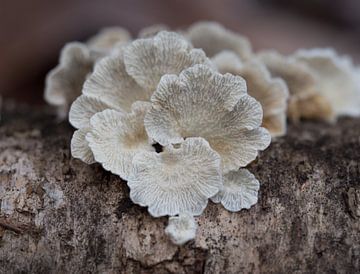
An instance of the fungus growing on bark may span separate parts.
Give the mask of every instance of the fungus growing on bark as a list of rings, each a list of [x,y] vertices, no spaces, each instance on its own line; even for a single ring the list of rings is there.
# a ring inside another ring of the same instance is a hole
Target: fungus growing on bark
[[[261,151],[268,147],[272,137],[286,134],[286,115],[295,120],[302,118],[333,120],[337,115],[360,116],[360,68],[355,68],[349,58],[338,56],[335,51],[328,49],[301,50],[290,56],[284,56],[274,51],[264,51],[254,55],[247,39],[213,22],[201,22],[193,25],[185,32],[184,37],[177,33],[164,31],[167,27],[162,25],[154,25],[140,31],[138,39],[132,41],[129,33],[121,28],[106,28],[86,43],[71,42],[62,49],[59,65],[47,75],[45,95],[47,101],[66,111],[70,103],[69,121],[76,128],[71,141],[71,155],[89,164],[98,162],[106,169],[126,180],[130,190],[130,200],[146,208],[153,217],[170,216],[168,225],[165,231],[174,243],[180,245],[194,238],[197,226],[193,216],[201,215],[210,199],[233,212],[249,208],[257,202],[260,184],[253,174],[243,168],[255,159]],[[206,56],[205,52],[212,58],[211,62]]]
[[[236,171],[232,171],[223,176],[223,187],[218,194],[211,198],[212,201],[216,203],[220,203],[228,210],[234,212],[239,211],[242,209],[248,209],[252,206],[257,203],[258,197],[258,192],[260,185],[258,181],[252,173],[245,169],[240,169]]]
[[[194,218],[191,214],[185,213],[181,213],[177,216],[171,217],[169,217],[168,225],[165,230],[165,232],[170,238],[173,243],[177,245],[182,245],[191,240],[196,238],[195,237],[197,228],[197,225]]]

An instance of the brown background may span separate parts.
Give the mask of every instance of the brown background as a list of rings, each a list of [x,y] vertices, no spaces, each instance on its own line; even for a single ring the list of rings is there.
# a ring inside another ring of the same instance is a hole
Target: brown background
[[[20,1],[0,0],[0,91],[3,96],[32,103],[43,103],[42,98],[44,79],[47,71],[56,65],[59,51],[66,42],[75,40],[82,41],[97,32],[101,27],[119,25],[129,29],[134,36],[142,27],[156,23],[164,23],[173,28],[185,27],[198,20],[215,20],[232,29],[244,34],[250,38],[256,51],[263,48],[275,48],[284,53],[289,53],[300,47],[319,47],[334,46],[339,52],[351,54],[358,64],[360,60],[360,0],[309,1],[281,0],[216,0],[146,0],[100,1],[78,0],[48,1],[44,0]]]

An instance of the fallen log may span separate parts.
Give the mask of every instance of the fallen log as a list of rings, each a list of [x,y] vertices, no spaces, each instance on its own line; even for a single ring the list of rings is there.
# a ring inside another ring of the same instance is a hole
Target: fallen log
[[[261,182],[258,205],[234,214],[224,210],[220,204],[209,204],[204,214],[197,219],[199,226],[196,239],[180,247],[173,245],[164,233],[168,218],[151,218],[146,209],[133,204],[128,197],[128,189],[125,182],[95,164],[89,166],[71,157],[69,147],[73,130],[67,122],[58,123],[47,107],[25,107],[5,100],[0,129],[0,273],[355,273],[359,273],[360,261],[360,119],[343,118],[333,125],[319,122],[302,122],[296,125],[289,125],[287,136],[274,141],[249,168]]]

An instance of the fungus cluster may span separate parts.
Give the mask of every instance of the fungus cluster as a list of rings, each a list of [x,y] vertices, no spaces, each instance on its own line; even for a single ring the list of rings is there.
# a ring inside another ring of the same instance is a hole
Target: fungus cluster
[[[121,28],[107,28],[85,43],[74,42],[67,44],[61,52],[59,65],[50,72],[46,80],[45,99],[58,108],[60,116],[69,118],[70,123],[76,128],[71,141],[71,155],[88,164],[99,163],[107,170],[127,181],[130,192],[130,199],[135,203],[148,208],[149,213],[154,217],[169,216],[169,224],[165,232],[175,244],[182,244],[195,238],[197,226],[194,217],[202,214],[209,201],[222,204],[224,208],[232,212],[248,209],[257,202],[260,183],[246,168],[273,140],[286,134],[287,117],[296,122],[302,118],[333,121],[340,115],[360,116],[360,83],[359,68],[355,68],[349,58],[339,56],[331,49],[300,50],[288,57],[274,51],[253,52],[248,39],[215,23],[200,21],[186,30],[171,33],[165,25],[151,26],[140,31],[138,39],[132,39],[129,33]]]

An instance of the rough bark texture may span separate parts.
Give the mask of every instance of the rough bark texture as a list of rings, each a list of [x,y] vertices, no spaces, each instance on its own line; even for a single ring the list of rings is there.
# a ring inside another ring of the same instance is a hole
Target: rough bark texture
[[[359,273],[360,263],[360,119],[342,119],[335,125],[312,122],[304,122],[298,125],[290,125],[287,136],[273,143],[250,168],[261,182],[259,203],[249,210],[233,213],[226,212],[221,205],[210,204],[202,216],[198,218],[199,226],[196,240],[181,247],[173,246],[164,234],[167,218],[151,218],[145,209],[132,204],[128,197],[128,187],[119,178],[105,171],[98,165],[89,166],[71,158],[69,147],[72,129],[66,122],[58,123],[48,110],[13,106],[6,102],[0,132],[0,273],[311,273]]]

